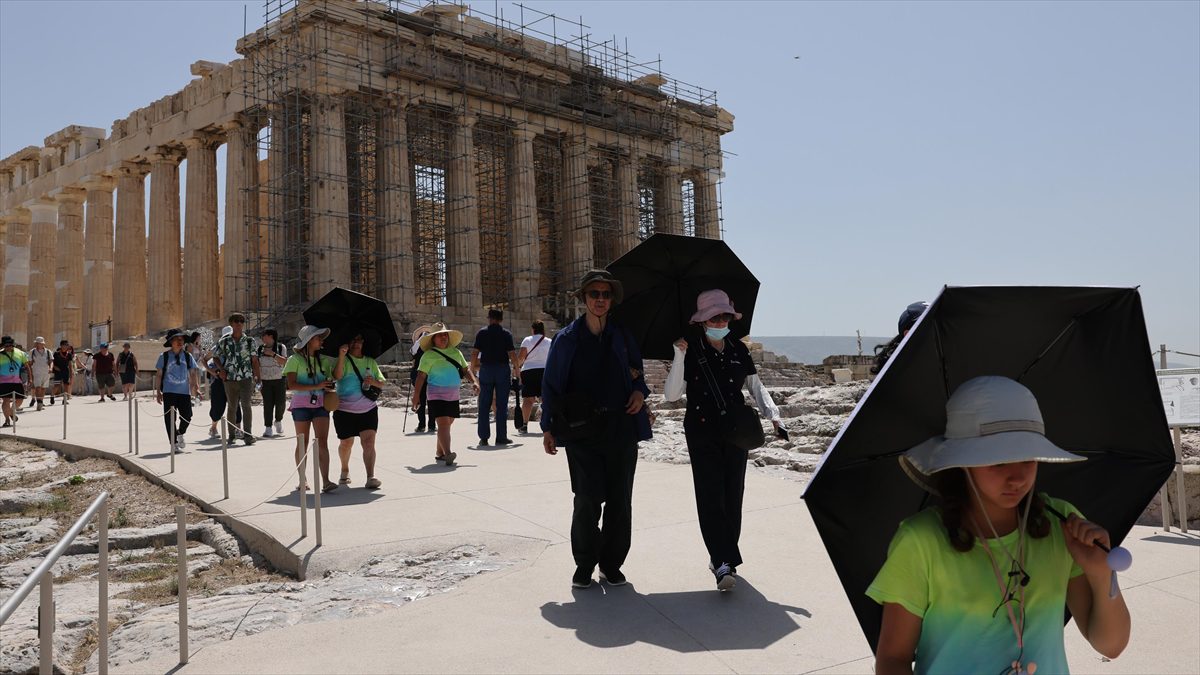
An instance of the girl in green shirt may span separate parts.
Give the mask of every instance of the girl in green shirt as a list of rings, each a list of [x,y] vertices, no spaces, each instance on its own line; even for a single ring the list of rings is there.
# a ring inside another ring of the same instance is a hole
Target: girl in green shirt
[[[1068,608],[1085,639],[1101,654],[1113,659],[1124,650],[1130,635],[1130,615],[1118,588],[1111,585],[1106,553],[1092,542],[1112,546],[1106,529],[1087,520],[1070,504],[1033,491],[1039,462],[1064,463],[1086,459],[1055,447],[1046,437],[1038,404],[1027,388],[1005,377],[979,377],[962,384],[947,403],[947,432],[908,451],[901,459],[902,468],[919,485],[942,498],[940,507],[928,509],[902,522],[889,548],[887,560],[866,593],[884,608],[876,659],[876,674],[913,673],[933,673],[1067,673],[1062,617]],[[1065,515],[1064,522],[1050,515],[1055,512]]]

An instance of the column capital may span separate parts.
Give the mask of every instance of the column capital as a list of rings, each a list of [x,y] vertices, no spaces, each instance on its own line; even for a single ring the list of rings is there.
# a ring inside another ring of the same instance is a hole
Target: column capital
[[[512,130],[513,137],[519,141],[528,142],[532,142],[539,134],[535,130],[523,127],[517,127]]]
[[[184,155],[183,149],[177,146],[156,146],[146,153],[147,160],[154,164],[166,162],[177,164],[183,159]]]
[[[677,178],[682,177],[685,172],[685,167],[678,165],[668,165],[664,167],[664,172],[673,176]]]
[[[455,115],[455,120],[456,126],[468,128],[472,128],[478,121],[478,116],[468,113],[466,114],[459,114]]]
[[[115,177],[105,174],[93,174],[84,177],[81,181],[82,186],[88,190],[112,191],[115,187]]]
[[[5,220],[9,223],[20,222],[27,225],[30,224],[32,215],[29,209],[22,206],[11,209],[5,216]]]
[[[420,97],[397,93],[389,93],[379,99],[380,107],[387,110],[405,111],[408,107],[416,105],[420,103],[421,99]]]
[[[143,176],[149,171],[145,161],[126,160],[117,165],[114,171],[118,176]]]
[[[205,131],[197,131],[182,139],[182,143],[187,153],[199,150],[213,149],[218,143],[218,140],[215,134]]]
[[[587,134],[576,134],[568,135],[563,138],[563,144],[564,148],[568,147],[589,146],[589,140],[586,135]]]
[[[72,186],[53,189],[49,192],[49,197],[59,204],[69,203],[78,204],[82,204],[86,199],[86,190],[79,187]]]

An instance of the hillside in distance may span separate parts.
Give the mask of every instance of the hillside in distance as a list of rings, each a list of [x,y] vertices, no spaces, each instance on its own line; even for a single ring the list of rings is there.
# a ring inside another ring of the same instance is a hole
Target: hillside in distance
[[[763,344],[766,350],[785,356],[791,361],[805,364],[818,365],[829,355],[852,355],[858,353],[857,337],[853,336],[752,336],[752,340]],[[869,355],[874,354],[874,347],[879,344],[884,344],[892,338],[862,336],[862,353]]]

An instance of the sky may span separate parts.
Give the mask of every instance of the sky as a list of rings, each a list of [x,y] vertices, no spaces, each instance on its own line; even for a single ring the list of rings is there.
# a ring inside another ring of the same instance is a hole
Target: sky
[[[528,2],[529,6],[584,22],[595,39],[618,38],[640,62],[657,60],[668,76],[716,91],[718,102],[735,116],[735,130],[722,139],[726,156],[722,196],[725,239],[763,282],[751,332],[765,335],[889,335],[907,303],[933,299],[944,285],[1140,285],[1152,344],[1200,355],[1200,2],[865,2]],[[104,127],[188,83],[194,60],[232,61],[244,18],[251,30],[262,25],[263,2],[101,2],[0,0],[0,159],[70,124]],[[512,18],[521,10],[511,3],[476,2],[475,9]]]

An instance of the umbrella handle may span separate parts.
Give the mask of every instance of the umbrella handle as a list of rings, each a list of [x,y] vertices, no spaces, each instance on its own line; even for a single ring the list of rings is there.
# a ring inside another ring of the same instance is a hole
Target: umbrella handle
[[[1098,540],[1093,540],[1093,544],[1108,553],[1108,565],[1113,572],[1124,571],[1131,567],[1132,561],[1132,555],[1126,548],[1119,546],[1110,549]],[[1046,503],[1045,507],[1048,511],[1064,522],[1068,519],[1061,513]],[[1114,577],[1114,588],[1115,586],[1115,575]]]

